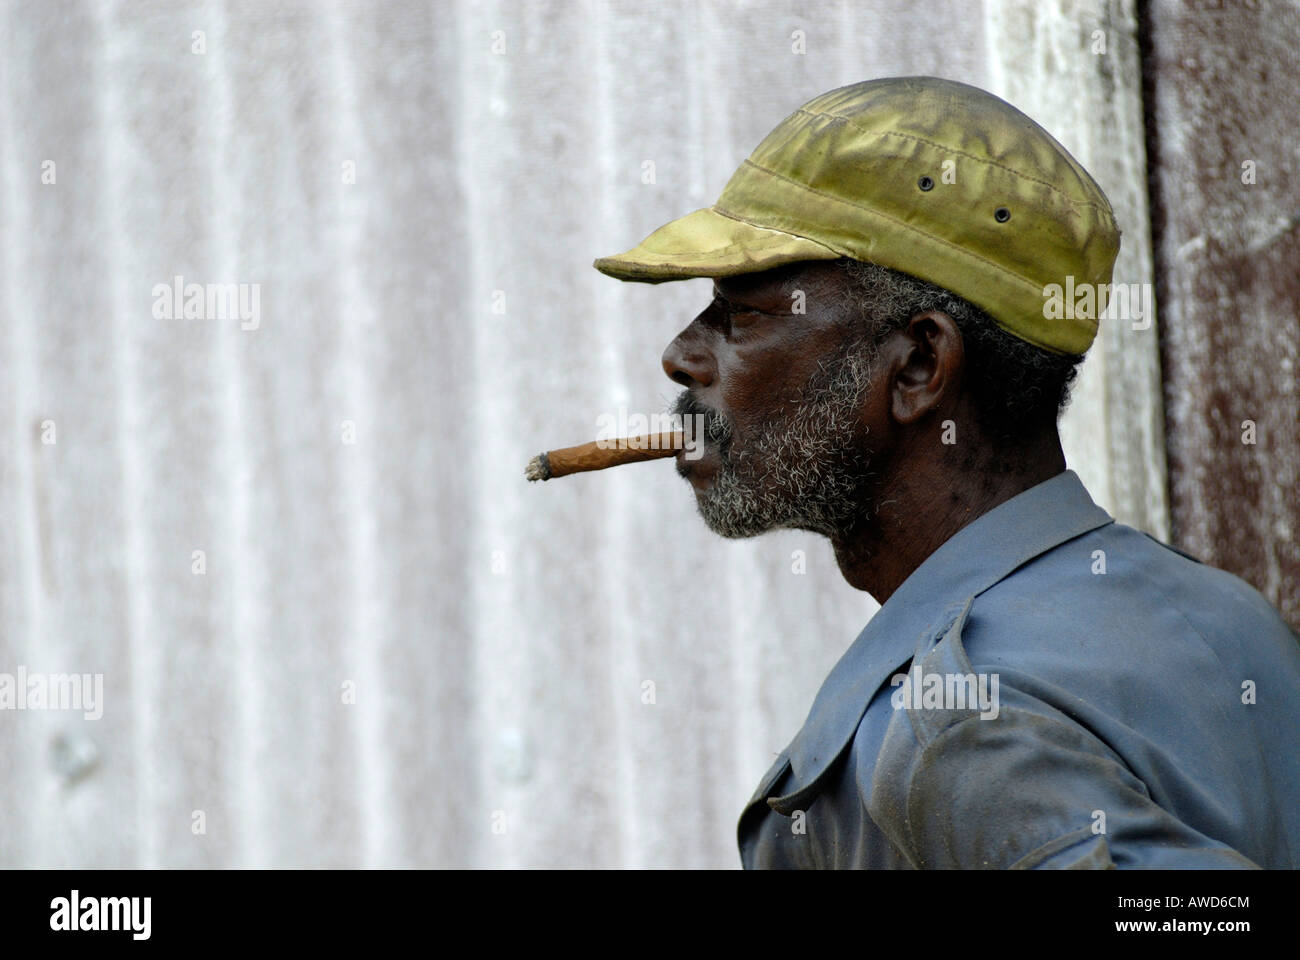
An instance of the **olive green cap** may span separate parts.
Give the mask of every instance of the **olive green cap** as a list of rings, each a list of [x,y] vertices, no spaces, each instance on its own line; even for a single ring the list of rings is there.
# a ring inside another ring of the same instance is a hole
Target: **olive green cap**
[[[895,269],[943,287],[983,309],[1010,333],[1053,352],[1083,354],[1095,337],[1121,239],[1108,199],[1087,172],[1044,129],[1004,100],[972,86],[929,76],[872,80],[839,88],[811,100],[776,127],[732,176],[716,204],[669,222],[626,253],[595,260],[597,270],[625,281],[657,282],[752,273],[799,261],[848,257]],[[1069,276],[1075,286],[1094,284],[1097,303],[1091,317],[1045,318],[1046,287],[1066,284]]]

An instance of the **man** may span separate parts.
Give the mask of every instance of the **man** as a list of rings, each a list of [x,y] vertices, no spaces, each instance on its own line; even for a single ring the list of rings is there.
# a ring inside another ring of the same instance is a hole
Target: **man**
[[[675,411],[706,417],[706,454],[678,462],[708,526],[725,537],[746,537],[784,526],[828,536],[845,579],[883,604],[826,680],[802,729],[764,777],[738,824],[745,867],[1295,867],[1300,847],[1300,643],[1268,603],[1250,586],[1113,521],[1066,468],[1056,424],[1078,365],[1094,337],[1120,242],[1110,205],[1088,174],[1041,128],[1003,101],[975,88],[931,77],[862,82],[817,97],[777,127],[733,176],[716,205],[669,223],[628,253],[596,261],[598,270],[629,281],[714,277],[715,299],[665,350],[663,368],[683,388]],[[1067,284],[1094,297],[1091,312],[1045,309],[1051,291]]]

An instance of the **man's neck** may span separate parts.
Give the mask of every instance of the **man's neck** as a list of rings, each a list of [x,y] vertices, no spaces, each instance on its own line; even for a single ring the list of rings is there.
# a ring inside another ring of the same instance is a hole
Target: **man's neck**
[[[831,539],[842,575],[850,585],[870,593],[882,606],[924,560],[965,526],[1009,499],[1065,471],[1065,464],[1058,438],[1054,436],[1018,470],[996,472],[974,468],[954,471],[935,461],[904,465],[892,471],[877,490],[875,498],[877,508],[871,517],[843,535]]]

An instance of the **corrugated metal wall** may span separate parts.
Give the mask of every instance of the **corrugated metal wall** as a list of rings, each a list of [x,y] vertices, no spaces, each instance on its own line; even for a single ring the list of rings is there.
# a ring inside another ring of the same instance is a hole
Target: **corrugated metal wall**
[[[929,72],[989,87],[1042,121],[1093,171],[1114,201],[1126,236],[1117,280],[1150,281],[1136,24],[1131,4],[1019,0],[853,3],[249,3],[12,3],[0,12],[0,283],[6,299],[0,365],[5,456],[0,461],[0,670],[103,673],[105,706],[97,722],[66,711],[0,712],[0,866],[735,866],[734,823],[758,776],[797,730],[821,680],[876,607],[842,582],[825,543],[793,532],[736,544],[715,539],[694,516],[692,494],[664,463],[529,487],[521,466],[538,449],[591,438],[597,414],[661,410],[675,391],[658,366],[663,346],[704,304],[708,282],[623,286],[591,270],[592,258],[626,248],[666,220],[712,201],[743,156],[787,113],[818,92],[867,77]],[[1168,531],[1155,330],[1105,329],[1065,426],[1069,458],[1104,506],[1160,535]],[[259,284],[261,324],[154,316],[154,286],[185,282]]]

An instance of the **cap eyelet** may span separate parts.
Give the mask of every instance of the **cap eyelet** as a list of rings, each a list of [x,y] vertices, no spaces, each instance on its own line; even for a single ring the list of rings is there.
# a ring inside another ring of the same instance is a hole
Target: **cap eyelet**
[[[994,217],[997,222],[1004,223],[1010,219],[1011,214],[1008,208],[1004,207],[998,207],[994,212]]]
[[[933,179],[927,175],[922,175],[917,182],[919,189],[923,191],[928,191],[932,189],[934,185]]]

